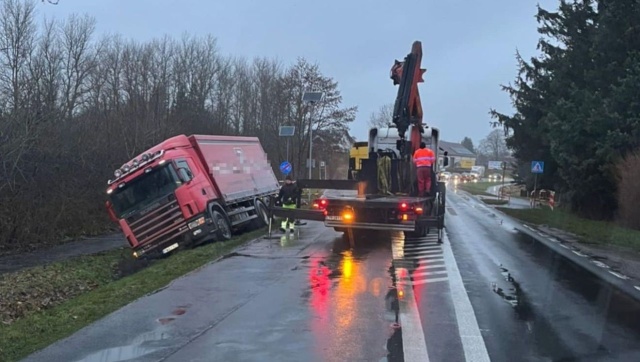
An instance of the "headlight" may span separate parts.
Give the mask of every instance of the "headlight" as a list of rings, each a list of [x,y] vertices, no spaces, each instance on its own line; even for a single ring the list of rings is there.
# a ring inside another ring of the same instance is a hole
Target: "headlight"
[[[124,165],[123,165],[121,169],[122,169],[124,173],[126,173],[130,171],[130,166],[126,164]]]
[[[205,223],[205,217],[201,217],[193,221],[188,224],[189,229],[193,229],[202,225]]]
[[[139,164],[139,161],[136,159],[134,159],[132,163],[133,168],[137,168]]]
[[[118,177],[122,176],[123,172],[119,169],[118,169],[114,171],[114,175],[116,178],[120,178]]]
[[[145,162],[149,160],[150,158],[149,154],[147,153],[145,154],[143,154],[142,157],[142,161]]]

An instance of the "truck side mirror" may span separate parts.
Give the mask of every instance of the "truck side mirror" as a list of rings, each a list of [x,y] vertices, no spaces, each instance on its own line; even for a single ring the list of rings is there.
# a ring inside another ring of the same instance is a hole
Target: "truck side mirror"
[[[178,170],[178,174],[180,179],[183,183],[187,183],[191,181],[193,177],[193,176],[190,171],[185,168],[181,168]]]
[[[112,204],[110,201],[106,201],[105,206],[107,210],[109,217],[112,221],[118,223],[119,221],[119,220],[116,216],[114,210],[113,212]]]

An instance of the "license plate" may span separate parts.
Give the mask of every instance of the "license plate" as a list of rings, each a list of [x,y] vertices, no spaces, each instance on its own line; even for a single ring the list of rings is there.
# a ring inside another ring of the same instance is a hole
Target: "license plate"
[[[342,216],[326,216],[326,220],[342,221],[340,220],[342,220]]]
[[[175,243],[169,246],[162,250],[163,254],[165,254],[177,248],[178,247],[178,243]]]

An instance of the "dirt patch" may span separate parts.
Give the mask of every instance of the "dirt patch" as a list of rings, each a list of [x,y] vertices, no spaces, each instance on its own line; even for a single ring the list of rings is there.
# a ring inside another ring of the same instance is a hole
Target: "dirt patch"
[[[114,275],[114,279],[119,279],[133,274],[153,264],[153,260],[128,258],[118,261],[114,267],[113,273]]]

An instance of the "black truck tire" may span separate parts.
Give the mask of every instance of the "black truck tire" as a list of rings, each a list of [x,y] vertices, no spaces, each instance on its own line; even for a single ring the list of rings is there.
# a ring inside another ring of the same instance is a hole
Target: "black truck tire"
[[[419,238],[426,237],[428,232],[428,227],[426,226],[416,226],[416,227],[415,231],[405,231],[404,233],[405,237],[414,238]]]
[[[219,211],[215,209],[212,212],[212,220],[216,225],[217,229],[215,233],[216,241],[226,241],[231,239],[231,226],[229,222],[228,218]]]
[[[260,199],[256,199],[254,203],[255,210],[257,217],[251,221],[251,229],[256,230],[268,225],[269,219],[269,212],[264,202]]]

